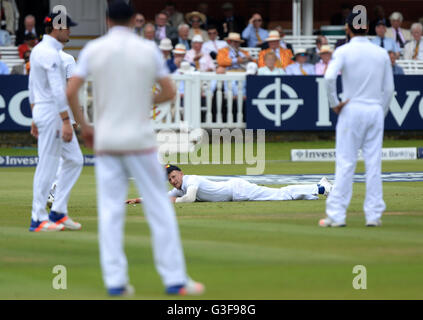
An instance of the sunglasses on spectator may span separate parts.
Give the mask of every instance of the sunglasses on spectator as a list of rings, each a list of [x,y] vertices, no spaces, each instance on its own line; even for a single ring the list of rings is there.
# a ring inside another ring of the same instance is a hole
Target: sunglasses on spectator
[[[201,22],[201,20],[191,20],[191,22],[195,23],[196,22]]]

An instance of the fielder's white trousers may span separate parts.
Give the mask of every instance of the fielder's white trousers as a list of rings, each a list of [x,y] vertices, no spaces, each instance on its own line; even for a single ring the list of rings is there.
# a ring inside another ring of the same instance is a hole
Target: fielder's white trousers
[[[287,200],[318,200],[318,188],[317,184],[311,185],[295,185],[279,188],[271,188],[257,185],[240,178],[235,178],[230,180],[232,185],[233,193],[233,201],[264,201]]]
[[[57,212],[67,214],[68,212],[67,205],[72,188],[79,176],[83,165],[83,157],[75,134],[73,134],[72,141],[67,143],[62,140],[62,121],[58,113],[52,111],[55,107],[48,104],[36,104],[33,109],[33,119],[38,129],[38,154],[39,160],[35,172],[33,184],[32,220],[37,221],[41,221],[48,220],[48,214],[46,208],[47,200],[52,183],[55,179],[61,156],[63,160],[62,168],[58,177],[58,185],[56,191],[56,195],[57,201],[54,202],[52,209]]]
[[[329,217],[336,222],[344,223],[346,219],[346,211],[351,200],[353,179],[359,149],[362,149],[366,170],[366,195],[364,203],[364,210],[366,221],[374,221],[381,218],[382,214],[386,207],[383,198],[381,174],[381,161],[383,137],[384,119],[383,110],[381,106],[356,103],[351,102],[344,107],[338,118],[336,130],[336,167],[334,187],[326,202],[326,212]]]
[[[100,257],[103,274],[103,279],[107,288],[121,287],[129,283],[127,261],[124,251],[124,227],[126,207],[125,202],[127,195],[129,177],[134,177],[136,186],[143,199],[144,212],[151,231],[154,259],[157,270],[165,286],[169,286],[186,283],[187,279],[185,263],[177,222],[174,209],[167,194],[165,169],[159,164],[157,152],[145,154],[115,156],[109,155],[96,155],[97,200],[98,204]]]

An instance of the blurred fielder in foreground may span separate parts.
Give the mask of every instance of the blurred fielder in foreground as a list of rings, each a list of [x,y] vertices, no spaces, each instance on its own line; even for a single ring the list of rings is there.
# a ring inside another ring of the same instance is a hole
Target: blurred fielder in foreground
[[[270,201],[293,200],[317,200],[319,194],[328,196],[331,190],[332,186],[328,180],[324,177],[320,180],[318,184],[302,185],[295,185],[279,188],[271,188],[257,185],[240,178],[233,178],[226,181],[216,182],[200,176],[194,175],[184,175],[179,167],[171,165],[166,166],[168,177],[168,181],[175,188],[168,192],[172,202],[181,203],[193,202],[197,201],[204,202],[250,201]],[[126,203],[131,204],[143,202],[141,198],[127,200]]]
[[[175,89],[167,71],[162,55],[154,43],[140,38],[132,32],[131,28],[134,12],[123,0],[116,0],[109,5],[107,19],[110,30],[106,35],[87,44],[80,54],[75,72],[68,85],[68,99],[73,112],[81,126],[82,136],[89,147],[95,146],[96,159],[97,201],[98,199],[100,257],[103,276],[109,295],[116,296],[133,294],[134,288],[129,284],[127,261],[123,248],[124,244],[125,199],[127,194],[129,176],[133,176],[139,191],[144,197],[144,211],[151,230],[155,264],[168,294],[184,295],[189,294],[202,294],[205,286],[190,279],[186,273],[185,262],[175,212],[166,193],[165,173],[158,160],[155,134],[150,121],[151,105],[171,100],[175,95]],[[94,95],[94,117],[95,135],[92,127],[87,124],[79,107],[78,92],[88,75],[92,76]],[[163,90],[152,98],[152,87],[157,81]]]
[[[381,174],[381,162],[384,122],[384,116],[387,112],[394,92],[394,84],[390,59],[386,50],[373,44],[365,36],[368,30],[357,24],[360,19],[355,19],[360,13],[352,13],[347,20],[347,33],[351,38],[350,42],[338,48],[334,53],[325,75],[330,105],[334,112],[339,115],[336,130],[336,168],[334,188],[327,200],[326,212],[327,218],[320,220],[319,225],[323,227],[341,227],[346,226],[346,213],[352,194],[352,183],[359,149],[361,148],[364,156],[366,171],[366,195],[364,203],[366,226],[380,226],[382,213],[385,209],[383,198]],[[343,102],[339,101],[336,88],[336,79],[340,70],[342,74]],[[366,20],[361,23],[367,24]]]

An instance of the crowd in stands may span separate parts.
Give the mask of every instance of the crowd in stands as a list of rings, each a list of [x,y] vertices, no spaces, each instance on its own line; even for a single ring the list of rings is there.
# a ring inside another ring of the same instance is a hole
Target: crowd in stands
[[[258,13],[253,14],[246,25],[243,17],[239,16],[232,3],[228,2],[222,5],[220,19],[208,15],[208,3],[199,3],[195,11],[182,13],[177,10],[175,3],[169,2],[161,11],[156,14],[153,22],[148,22],[142,13],[136,13],[133,28],[134,33],[157,44],[164,56],[171,72],[181,72],[181,62],[187,62],[193,70],[218,73],[246,71],[248,64],[255,63],[258,75],[275,74],[302,75],[323,75],[330,61],[333,49],[324,35],[317,36],[315,47],[307,50],[299,48],[294,52],[293,47],[284,41],[285,32],[281,26],[277,26],[270,30],[264,29],[262,16]],[[376,6],[374,12],[375,19],[369,23],[369,34],[374,34],[373,43],[386,49],[390,54],[394,72],[398,74],[404,73],[396,63],[396,59],[423,60],[422,23],[413,23],[410,30],[402,28],[403,17],[401,13],[393,12],[387,20],[382,6]],[[32,49],[41,39],[44,30],[38,28],[34,16],[29,15],[25,17],[23,27],[15,33],[16,39],[15,45],[11,43],[10,32],[4,24],[0,30],[0,46],[17,45],[20,59],[25,59],[26,69],[29,70],[29,56]],[[331,17],[331,24],[344,24],[346,18],[351,11],[350,7],[342,6],[340,13]],[[252,58],[245,47],[260,49],[257,59]],[[348,39],[338,41],[335,47],[346,43]],[[8,72],[0,63],[0,73]]]

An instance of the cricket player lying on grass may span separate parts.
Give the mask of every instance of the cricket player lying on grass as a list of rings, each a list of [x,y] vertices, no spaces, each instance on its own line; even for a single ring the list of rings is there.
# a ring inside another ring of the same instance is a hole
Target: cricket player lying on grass
[[[168,192],[172,202],[181,203],[200,201],[201,202],[251,201],[306,200],[317,200],[319,194],[328,196],[331,191],[332,186],[325,176],[320,180],[318,184],[304,185],[295,185],[279,188],[271,188],[257,185],[240,178],[232,178],[226,181],[218,182],[212,181],[204,177],[193,175],[184,175],[179,167],[172,165],[166,165],[168,177],[168,181],[175,188]],[[142,200],[140,197],[133,199],[128,199],[125,203],[130,204],[140,203]]]

